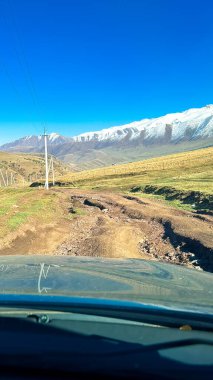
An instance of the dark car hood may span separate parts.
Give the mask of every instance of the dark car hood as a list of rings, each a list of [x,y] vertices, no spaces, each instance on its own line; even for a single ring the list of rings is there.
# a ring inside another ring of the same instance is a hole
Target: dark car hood
[[[26,256],[0,257],[0,295],[7,295],[11,294],[20,295],[39,295],[43,297],[53,295],[101,299],[124,300],[140,302],[148,304],[213,313],[213,275],[208,273],[175,265],[137,259],[125,259],[127,260],[101,258],[81,257],[43,256],[38,255],[34,256]]]

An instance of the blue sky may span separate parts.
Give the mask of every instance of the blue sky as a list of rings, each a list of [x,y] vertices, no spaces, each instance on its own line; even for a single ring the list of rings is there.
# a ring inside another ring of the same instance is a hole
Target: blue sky
[[[213,0],[208,0],[0,0],[0,144],[25,135],[42,133],[42,125],[45,121],[49,132],[57,132],[69,136],[89,131],[126,123],[148,117],[153,117],[194,107],[201,107],[212,102],[213,76]]]

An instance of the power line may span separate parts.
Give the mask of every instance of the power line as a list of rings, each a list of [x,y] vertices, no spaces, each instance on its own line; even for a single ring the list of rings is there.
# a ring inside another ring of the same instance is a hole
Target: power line
[[[20,31],[17,25],[17,24],[14,12],[14,8],[12,2],[9,0],[7,2],[8,10],[10,14],[10,19],[12,26],[13,36],[13,40],[14,44],[13,45],[15,54],[21,68],[23,72],[28,91],[30,95],[35,112],[43,128],[44,128],[45,124],[44,119],[42,115],[41,109],[41,105],[39,101],[39,99],[35,86],[31,73],[31,72],[28,61],[26,57],[20,34]],[[37,134],[39,134],[38,132],[37,130]]]
[[[10,72],[6,63],[3,59],[3,57],[1,54],[0,59],[0,65],[2,69],[2,72],[4,72],[6,79],[7,77],[8,82],[14,93],[15,97],[17,101],[24,109],[25,115],[31,118],[31,116],[29,112],[28,111],[28,107],[24,106],[24,102],[23,97],[20,91],[16,82],[10,73]],[[36,132],[37,133],[36,125],[35,124],[33,120],[31,120],[30,123],[32,125]]]
[[[36,111],[43,126],[45,125],[43,119],[41,111],[41,106],[35,86],[31,73],[28,60],[26,58],[25,52],[23,47],[22,40],[20,36],[20,30],[17,25],[15,16],[14,12],[14,8],[11,0],[8,0],[8,6],[10,10],[11,14],[11,21],[12,21],[15,32],[15,34],[19,49],[18,55],[19,55],[19,60],[25,72],[27,80],[28,88],[32,98]],[[20,59],[21,56],[22,59]]]
[[[0,59],[0,64],[5,75],[15,95],[17,101],[24,106],[24,112],[27,117],[28,114],[29,119],[31,119],[30,123],[31,123],[36,132],[38,135],[38,131],[34,122],[32,119],[32,116],[28,109],[24,103],[23,97],[16,80],[14,78],[11,74],[11,71],[5,59],[6,57],[5,55],[1,54]],[[9,41],[11,42],[10,46],[14,45],[13,46],[13,49],[17,60],[21,68],[22,68],[23,74],[25,74],[25,80],[27,87],[28,91],[30,91],[25,72],[24,67],[21,60],[20,55],[16,46],[15,41],[15,34],[13,40],[14,41]],[[5,25],[5,29],[6,31],[9,27],[10,31],[12,29],[9,22],[8,17],[7,18],[5,12],[1,11],[0,16]],[[33,107],[35,108],[34,104],[34,100],[33,103]],[[30,94],[30,95],[32,99],[31,92]]]
[[[41,123],[44,129],[44,137],[45,157],[45,171],[46,175],[45,188],[48,189],[49,187],[48,174],[48,160],[47,141],[46,126],[43,117],[42,118],[41,106],[34,83],[29,65],[25,55],[25,52],[22,44],[14,14],[13,10],[13,6],[10,0],[7,2],[11,17],[11,21],[13,25],[13,30],[15,31],[14,38],[14,42],[16,39],[16,46],[14,43],[14,50],[18,61],[25,75],[25,79],[27,86],[29,92],[36,112]],[[5,72],[8,72],[7,67]]]

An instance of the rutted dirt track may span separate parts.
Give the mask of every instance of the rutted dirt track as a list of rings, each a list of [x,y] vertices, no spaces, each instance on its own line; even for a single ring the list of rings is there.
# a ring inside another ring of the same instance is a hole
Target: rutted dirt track
[[[164,261],[179,264],[184,264],[188,266],[213,272],[213,217],[200,215],[171,207],[158,200],[154,200],[146,198],[132,197],[110,192],[100,192],[81,190],[58,189],[53,191],[60,192],[64,201],[65,212],[75,213],[75,210],[81,210],[81,214],[59,225],[49,227],[49,240],[45,240],[45,230],[42,231],[43,239],[39,238],[39,226],[37,226],[36,233],[30,232],[21,237],[9,248],[0,252],[4,254],[14,254],[18,243],[19,253],[44,253],[58,255],[85,256],[93,256],[117,258],[140,258]]]
[[[159,260],[195,267],[213,272],[213,217],[209,216],[204,217],[193,213],[176,209],[168,206],[157,200],[153,200],[145,198],[132,197],[106,192],[99,193],[84,191],[72,191],[70,196],[72,207],[83,207],[86,211],[86,216],[78,218],[73,221],[71,234],[66,241],[56,249],[55,254],[72,255],[82,256],[81,255],[112,257],[122,257],[141,258]]]

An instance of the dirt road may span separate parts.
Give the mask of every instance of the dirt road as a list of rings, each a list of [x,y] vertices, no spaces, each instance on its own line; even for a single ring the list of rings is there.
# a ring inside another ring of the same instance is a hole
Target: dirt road
[[[81,190],[58,189],[67,200],[64,204],[66,208],[65,212],[70,213],[71,217],[69,223],[66,221],[57,226],[47,227],[51,230],[45,246],[45,229],[42,230],[43,240],[39,238],[39,228],[30,239],[27,233],[19,239],[19,253],[42,253],[58,255],[85,256],[120,258],[140,258],[165,261],[178,264],[182,264],[213,272],[213,217],[200,215],[171,207],[159,200],[127,196],[110,192],[100,192]],[[0,254],[14,254],[16,250],[17,241],[12,246],[0,252]]]

